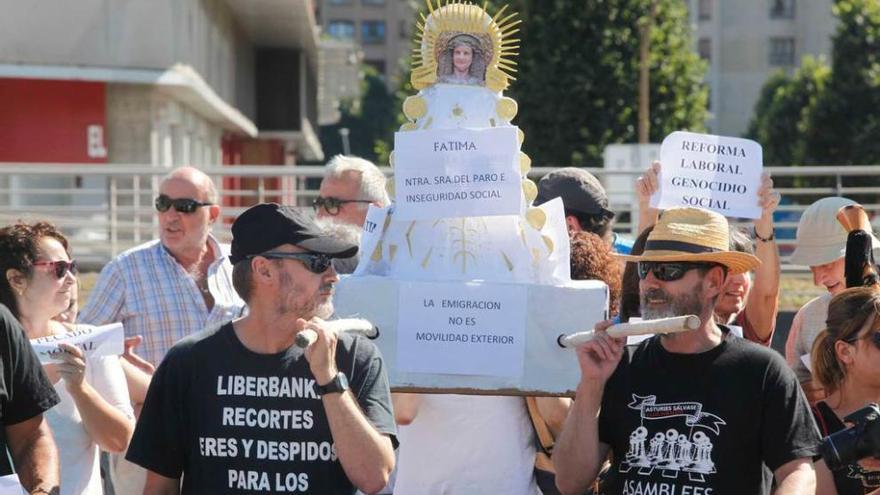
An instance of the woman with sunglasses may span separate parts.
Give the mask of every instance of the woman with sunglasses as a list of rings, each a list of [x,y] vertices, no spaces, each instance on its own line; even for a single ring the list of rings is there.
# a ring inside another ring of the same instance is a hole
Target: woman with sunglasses
[[[822,434],[826,436],[845,428],[842,418],[862,408],[869,402],[880,402],[880,316],[880,286],[849,288],[834,296],[829,304],[826,327],[816,339],[811,355],[813,376],[828,394],[826,398],[817,402],[814,407],[814,413]],[[843,470],[831,472],[822,459],[816,462],[817,482],[817,495],[849,495],[880,494],[880,461],[875,459],[848,466]]]
[[[120,453],[126,449],[134,428],[133,416],[124,375],[118,357],[87,358],[79,348],[62,343],[57,363],[45,365],[45,370],[62,401],[45,415],[54,434],[61,461],[61,494],[102,494],[98,449]],[[0,302],[7,306],[20,321],[29,339],[63,334],[76,328],[53,319],[69,308],[77,272],[76,262],[70,259],[67,239],[49,223],[38,222],[33,224],[19,223],[0,229]]]

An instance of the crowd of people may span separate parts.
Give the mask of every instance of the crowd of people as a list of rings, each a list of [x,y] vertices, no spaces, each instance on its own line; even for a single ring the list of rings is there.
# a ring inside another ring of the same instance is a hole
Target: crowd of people
[[[210,233],[222,210],[211,178],[193,167],[177,168],[162,180],[155,201],[159,238],[124,252],[104,266],[85,306],[78,312],[77,267],[68,238],[51,224],[18,222],[0,229],[0,417],[4,426],[0,444],[10,455],[0,459],[0,474],[15,472],[28,493],[101,494],[250,493],[539,494],[829,494],[880,494],[880,461],[869,457],[833,471],[818,453],[821,438],[847,428],[844,418],[880,397],[880,286],[847,287],[844,270],[848,232],[835,215],[852,200],[825,197],[807,208],[798,225],[793,263],[810,267],[815,284],[828,292],[799,309],[787,338],[784,356],[771,349],[779,306],[780,260],[772,218],[781,198],[766,175],[757,194],[762,215],[745,229],[732,227],[722,215],[698,208],[651,209],[649,200],[658,187],[663,165],[655,161],[635,183],[639,206],[639,234],[633,242],[612,231],[615,214],[599,181],[583,169],[563,168],[544,176],[538,185],[537,205],[561,197],[570,236],[572,280],[603,280],[610,289],[610,320],[597,324],[596,338],[576,349],[581,376],[574,398],[391,393],[385,361],[370,340],[331,330],[334,285],[357,265],[359,233],[369,207],[390,205],[383,173],[367,160],[339,155],[328,164],[313,210],[262,203],[249,208],[233,222],[231,246],[222,244]],[[125,350],[120,356],[91,357],[76,345],[62,344],[52,363],[40,363],[27,341],[116,322],[124,324]],[[639,318],[650,320],[693,314],[701,318],[698,330],[652,337],[631,345],[604,332],[613,323]],[[315,342],[304,349],[295,344],[297,334],[314,331]]]

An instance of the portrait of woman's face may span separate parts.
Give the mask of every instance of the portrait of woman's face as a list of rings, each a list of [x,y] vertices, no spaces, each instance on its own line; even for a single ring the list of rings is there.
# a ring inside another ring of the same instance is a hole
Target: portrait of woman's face
[[[453,53],[453,63],[456,73],[461,73],[465,74],[468,73],[473,59],[473,49],[466,45],[462,44],[455,47]]]
[[[453,84],[480,85],[484,84],[486,65],[482,52],[479,48],[479,41],[471,35],[459,35],[448,41],[438,61],[438,78],[440,82]]]

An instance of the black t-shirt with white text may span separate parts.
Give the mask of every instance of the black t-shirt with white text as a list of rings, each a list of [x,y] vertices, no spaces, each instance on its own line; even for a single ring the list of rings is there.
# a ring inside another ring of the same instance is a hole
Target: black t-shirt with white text
[[[321,399],[314,389],[315,383],[302,349],[294,346],[278,354],[257,354],[244,347],[235,334],[232,323],[227,324],[183,340],[172,348],[154,374],[127,456],[129,460],[163,476],[183,479],[182,493],[281,493],[352,494],[355,490],[337,459],[336,450]],[[391,407],[389,384],[383,361],[376,347],[365,338],[340,333],[336,356],[338,369],[349,379],[351,389],[366,417],[380,433],[389,435],[396,445],[396,430]]]
[[[778,353],[727,333],[724,340],[714,348],[699,354],[680,354],[667,352],[657,336],[627,349],[620,364],[605,386],[599,422],[599,440],[611,447],[614,459],[607,480],[608,493],[626,495],[680,495],[769,494],[771,481],[764,466],[774,471],[786,463],[799,458],[811,458],[817,451],[819,436],[808,405],[793,373]]]
[[[20,324],[6,307],[0,304],[0,421],[3,427],[23,422],[45,412],[59,402],[59,398],[44,372]],[[0,475],[12,474],[13,469],[6,454],[7,442],[4,428],[0,435]]]

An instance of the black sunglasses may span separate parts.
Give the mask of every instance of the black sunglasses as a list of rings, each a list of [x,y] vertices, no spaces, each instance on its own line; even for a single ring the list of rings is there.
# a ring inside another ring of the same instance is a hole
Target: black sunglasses
[[[317,211],[322,208],[329,214],[334,216],[338,214],[340,209],[341,205],[348,203],[372,203],[372,200],[344,200],[333,197],[325,197],[319,196],[313,200],[313,208]]]
[[[665,282],[670,282],[678,280],[684,277],[688,271],[701,268],[708,269],[717,265],[712,263],[690,262],[638,262],[638,273],[639,279],[643,280],[647,277],[648,273],[652,273],[656,279]]]
[[[260,256],[269,259],[294,259],[300,261],[311,272],[317,274],[323,274],[332,264],[332,258],[324,254],[314,253],[299,253],[277,252],[266,252],[255,256]]]
[[[78,273],[78,265],[76,260],[67,261],[65,260],[60,260],[56,261],[42,261],[34,262],[32,266],[49,266],[57,279],[62,279],[69,272],[75,277]]]
[[[189,198],[179,198],[173,199],[166,195],[162,194],[157,197],[154,204],[157,211],[162,212],[167,212],[172,206],[178,213],[190,214],[195,212],[200,207],[212,205],[214,203],[206,202],[201,202],[197,200]]]
[[[870,336],[871,337],[865,336],[864,338],[868,339],[880,350],[880,331],[873,331]],[[843,341],[851,344],[855,344],[861,337],[856,336]]]

